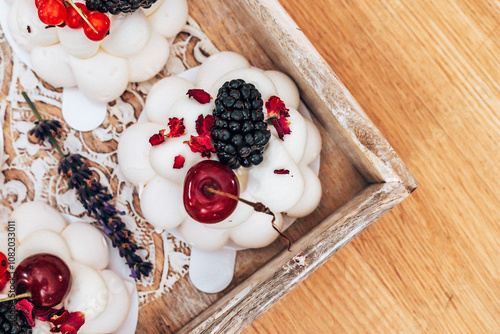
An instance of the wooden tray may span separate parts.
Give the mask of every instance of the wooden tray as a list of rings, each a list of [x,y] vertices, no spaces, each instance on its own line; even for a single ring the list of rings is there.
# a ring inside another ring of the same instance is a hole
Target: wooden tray
[[[186,276],[174,285],[173,290],[161,299],[148,304],[141,310],[137,333],[236,333],[241,331],[367,227],[407,197],[417,186],[413,177],[394,151],[367,117],[327,64],[276,0],[190,0],[190,14],[200,25],[217,48],[238,52],[246,56],[253,65],[265,69],[278,69],[290,75],[299,86],[302,98],[312,112],[323,138],[320,177],[323,187],[323,199],[319,207],[313,214],[295,223],[287,232],[294,242],[292,252],[287,252],[284,242],[279,240],[265,249],[238,252],[235,277],[231,286],[219,294],[208,295],[197,291]]]

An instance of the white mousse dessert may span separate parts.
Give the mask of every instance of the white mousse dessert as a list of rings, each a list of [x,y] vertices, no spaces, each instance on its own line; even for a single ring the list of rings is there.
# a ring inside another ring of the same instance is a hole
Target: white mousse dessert
[[[39,254],[50,254],[56,256],[65,262],[71,271],[71,287],[65,299],[57,308],[63,307],[70,312],[82,312],[85,316],[85,322],[78,332],[87,334],[108,333],[113,333],[120,329],[129,315],[131,307],[131,283],[124,280],[113,271],[108,268],[110,261],[110,251],[108,243],[103,234],[96,228],[88,223],[78,222],[68,223],[65,219],[57,210],[42,202],[29,202],[20,206],[12,212],[9,221],[15,221],[17,245],[16,264],[20,263],[26,258]],[[34,329],[34,333],[50,333],[50,327],[46,322],[37,321]],[[0,235],[0,240],[7,239],[7,231],[1,230]],[[2,247],[0,251],[5,252],[6,243],[1,242]]]
[[[110,33],[100,41],[93,41],[85,35],[83,29],[74,29],[67,26],[48,27],[40,21],[34,0],[12,0],[8,18],[8,26],[15,43],[30,53],[32,70],[44,80],[56,88],[77,86],[85,96],[94,101],[106,103],[116,99],[124,92],[129,82],[140,82],[149,80],[165,67],[170,50],[169,43],[181,30],[188,18],[188,6],[186,0],[158,0],[148,9],[140,8],[132,13],[113,15],[107,14],[110,19]]]
[[[232,52],[221,52],[210,57],[200,66],[195,83],[179,77],[165,78],[152,87],[144,108],[149,122],[140,122],[131,126],[122,134],[118,149],[119,168],[126,178],[138,188],[142,212],[147,221],[158,230],[179,230],[184,239],[196,248],[207,251],[215,251],[227,245],[232,240],[239,248],[257,248],[267,246],[279,236],[272,223],[272,216],[258,212],[240,201],[231,215],[219,223],[207,224],[194,220],[186,211],[183,201],[183,192],[186,175],[192,166],[204,160],[219,160],[216,154],[211,154],[210,158],[193,151],[186,142],[198,135],[197,120],[212,114],[216,107],[215,102],[219,89],[228,81],[239,79],[254,85],[261,95],[264,103],[262,110],[267,119],[271,111],[264,105],[273,97],[278,97],[285,103],[288,113],[289,134],[280,137],[275,128],[270,124],[271,135],[263,151],[261,163],[247,168],[241,167],[233,170],[239,181],[240,197],[253,202],[261,202],[273,212],[276,218],[275,227],[282,229],[285,216],[296,218],[308,215],[319,205],[322,191],[318,177],[309,165],[318,158],[321,148],[321,137],[315,125],[297,111],[300,102],[299,91],[293,81],[282,72],[254,70],[245,58]],[[153,146],[147,141],[162,129],[169,133],[169,121],[175,118],[183,120],[185,130],[180,137],[168,138],[161,144]],[[210,94],[212,98],[208,103],[203,104],[187,95],[188,90],[201,89]],[[180,155],[184,160],[182,166],[175,166]]]

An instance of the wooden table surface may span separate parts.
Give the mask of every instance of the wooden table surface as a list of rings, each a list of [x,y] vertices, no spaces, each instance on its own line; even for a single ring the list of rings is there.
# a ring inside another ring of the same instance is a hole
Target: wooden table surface
[[[496,0],[443,0],[384,0],[279,0],[283,5],[399,154],[419,182],[419,188],[402,204],[385,216],[340,252],[251,326],[245,333],[500,333],[500,144],[500,2]]]

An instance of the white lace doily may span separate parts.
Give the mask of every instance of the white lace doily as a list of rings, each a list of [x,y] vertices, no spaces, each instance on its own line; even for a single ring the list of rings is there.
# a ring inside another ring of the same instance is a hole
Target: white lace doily
[[[120,135],[126,127],[136,122],[144,105],[146,95],[153,84],[165,76],[178,74],[188,68],[198,65],[217,50],[194,20],[190,19],[171,47],[171,53],[166,68],[153,79],[139,84],[129,84],[127,91],[117,100],[108,105],[108,115],[106,121],[96,130],[85,133],[77,132],[65,126],[63,136],[59,141],[65,150],[74,153],[79,153],[88,159],[93,170],[99,175],[101,183],[107,186],[114,196],[117,208],[128,213],[122,219],[133,232],[138,245],[144,248],[143,256],[155,264],[152,274],[138,283],[139,299],[141,307],[167,293],[177,281],[187,273],[189,258],[188,247],[165,232],[160,235],[156,234],[139,214],[139,202],[133,185],[127,182],[117,166],[116,148]],[[30,142],[27,133],[34,125],[35,118],[20,93],[24,90],[35,103],[44,118],[53,118],[62,121],[61,110],[61,92],[53,89],[45,84],[14,55],[0,29],[0,120],[3,124],[4,146],[3,164],[0,175],[0,223],[5,223],[13,209],[27,201],[44,201],[57,208],[60,212],[80,217],[89,222],[93,221],[76,198],[75,191],[67,189],[66,180],[57,173],[59,157],[50,145],[43,146]]]

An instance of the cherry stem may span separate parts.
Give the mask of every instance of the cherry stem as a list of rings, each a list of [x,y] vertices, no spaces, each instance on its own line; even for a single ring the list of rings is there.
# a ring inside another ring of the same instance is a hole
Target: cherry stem
[[[77,7],[73,0],[64,0],[68,3],[73,7],[82,18],[92,29],[95,33],[99,33],[98,32],[94,27],[88,20],[86,15],[83,13],[81,9]]]
[[[0,300],[0,303],[7,302],[9,301],[22,299],[27,298],[32,298],[32,294],[29,292],[27,292],[16,296],[3,299]]]
[[[44,120],[31,100],[25,92],[22,92],[22,95],[29,106],[37,118],[39,122],[43,122]],[[59,154],[63,159],[67,157],[66,156],[63,152],[62,150],[57,143],[53,135],[49,133],[48,135],[50,143],[53,145]]]
[[[204,189],[212,193],[230,198],[248,205],[254,208],[254,210],[258,212],[267,214],[273,216],[271,224],[273,228],[281,237],[287,241],[288,245],[288,251],[291,251],[292,242],[288,237],[283,234],[275,224],[276,218],[275,214],[267,207],[263,203],[259,202],[255,203],[239,197],[225,192],[220,191],[208,186]]]

